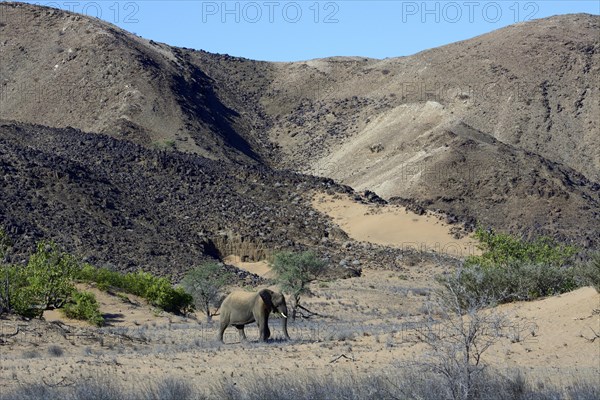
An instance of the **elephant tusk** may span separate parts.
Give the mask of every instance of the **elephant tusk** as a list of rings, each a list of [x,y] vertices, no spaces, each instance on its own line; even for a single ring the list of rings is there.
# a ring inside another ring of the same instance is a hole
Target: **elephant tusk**
[[[283,312],[279,313],[285,318],[287,319],[288,318]]]

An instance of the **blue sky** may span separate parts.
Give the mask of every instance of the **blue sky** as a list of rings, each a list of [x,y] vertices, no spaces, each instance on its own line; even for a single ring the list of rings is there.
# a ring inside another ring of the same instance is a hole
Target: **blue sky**
[[[146,0],[142,1],[68,1],[33,2],[96,16],[146,38],[173,45],[267,61],[294,61],[333,56],[361,56],[379,58],[409,55],[426,49],[469,38],[518,22],[560,14],[585,12],[600,15],[600,0],[494,1],[372,1],[358,0],[326,1],[304,0],[180,1]]]

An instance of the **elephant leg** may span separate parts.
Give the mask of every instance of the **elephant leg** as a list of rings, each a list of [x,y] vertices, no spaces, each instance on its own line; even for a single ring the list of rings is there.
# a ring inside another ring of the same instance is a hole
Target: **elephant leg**
[[[238,329],[238,333],[239,335],[240,341],[244,342],[247,341],[247,340],[244,329],[244,325],[236,325],[234,326]]]
[[[268,325],[268,323],[266,319],[262,320],[262,319],[258,321],[259,336],[259,340],[262,341],[266,341],[269,339],[270,335],[270,331]]]
[[[218,339],[220,342],[224,342],[223,339],[224,332],[226,329],[228,325],[226,322],[222,321],[221,321],[218,335]]]

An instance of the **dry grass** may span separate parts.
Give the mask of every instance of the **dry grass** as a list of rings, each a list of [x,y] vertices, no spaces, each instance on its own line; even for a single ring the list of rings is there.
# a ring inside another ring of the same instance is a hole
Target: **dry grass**
[[[54,386],[43,383],[22,384],[11,391],[0,392],[0,400],[130,400],[186,400],[190,399],[273,400],[294,398],[298,400],[357,399],[374,400],[401,399],[419,399],[430,400],[456,399],[448,390],[443,379],[422,369],[413,367],[409,369],[397,369],[365,377],[347,373],[331,373],[326,375],[306,373],[292,375],[252,373],[239,381],[225,378],[213,383],[202,380],[199,387],[187,380],[170,377],[163,378],[152,384],[135,383],[126,387],[117,383],[116,379],[108,375],[99,375]],[[508,399],[529,400],[550,400],[566,398],[584,400],[598,399],[600,395],[600,384],[591,377],[570,377],[562,380],[568,384],[561,387],[538,380],[530,380],[521,370],[505,372],[491,371],[479,377],[473,399],[500,400]]]

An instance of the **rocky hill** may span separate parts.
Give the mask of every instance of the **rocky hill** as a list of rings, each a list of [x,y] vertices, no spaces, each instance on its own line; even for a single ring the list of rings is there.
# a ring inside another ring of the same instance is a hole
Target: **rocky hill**
[[[336,58],[276,65],[277,77],[270,90],[261,100],[276,122],[270,134],[284,143],[290,142],[286,153],[299,154],[288,162],[321,156],[321,161],[339,152],[342,145],[360,138],[370,145],[383,144],[382,151],[362,158],[375,161],[391,151],[401,152],[406,163],[419,154],[398,149],[389,136],[395,136],[397,142],[412,141],[417,137],[429,135],[446,126],[462,122],[504,143],[570,167],[596,182],[600,180],[599,107],[600,98],[596,78],[600,72],[600,16],[582,15],[559,16],[513,25],[472,39],[425,51],[413,56],[381,60]],[[316,148],[322,153],[313,155],[309,148]],[[388,132],[388,137],[381,137],[381,131]]]
[[[216,94],[217,84],[198,67],[189,62],[188,52],[143,39],[100,20],[51,8],[15,3],[2,3],[2,71],[2,104],[0,118],[40,124],[55,127],[72,127],[86,131],[103,133],[150,147],[174,148],[215,158],[239,160],[250,162],[261,159],[258,150],[264,145],[243,134],[248,130],[247,123],[240,115],[246,111],[242,108],[232,109],[222,102]]]
[[[204,260],[224,257],[226,250],[262,257],[277,249],[304,249],[308,246],[319,248],[319,252],[335,261],[339,259],[341,252],[332,250],[337,245],[323,238],[344,240],[346,236],[322,215],[310,208],[311,192],[352,193],[350,188],[338,185],[330,180],[240,164],[224,164],[190,154],[146,149],[140,146],[99,134],[89,134],[78,130],[51,128],[35,125],[1,123],[0,128],[0,223],[17,242],[13,262],[39,239],[52,239],[82,258],[97,265],[111,265],[124,270],[135,270],[140,267],[163,274],[177,275]]]
[[[597,247],[600,234],[600,116],[597,77],[600,72],[600,17],[589,15],[564,15],[518,24],[478,37],[405,57],[381,60],[341,57],[290,63],[267,63],[175,47],[143,39],[97,19],[43,7],[14,3],[2,3],[2,53],[0,118],[21,123],[73,129],[59,134],[74,136],[93,131],[150,148],[181,151],[235,163],[217,170],[219,176],[252,167],[277,175],[268,168],[287,169],[331,178],[360,190],[373,190],[385,199],[443,211],[451,221],[478,222],[513,233],[531,236],[545,234],[586,247]],[[208,161],[174,152],[173,159],[204,163]],[[16,135],[10,145],[27,147]]]

